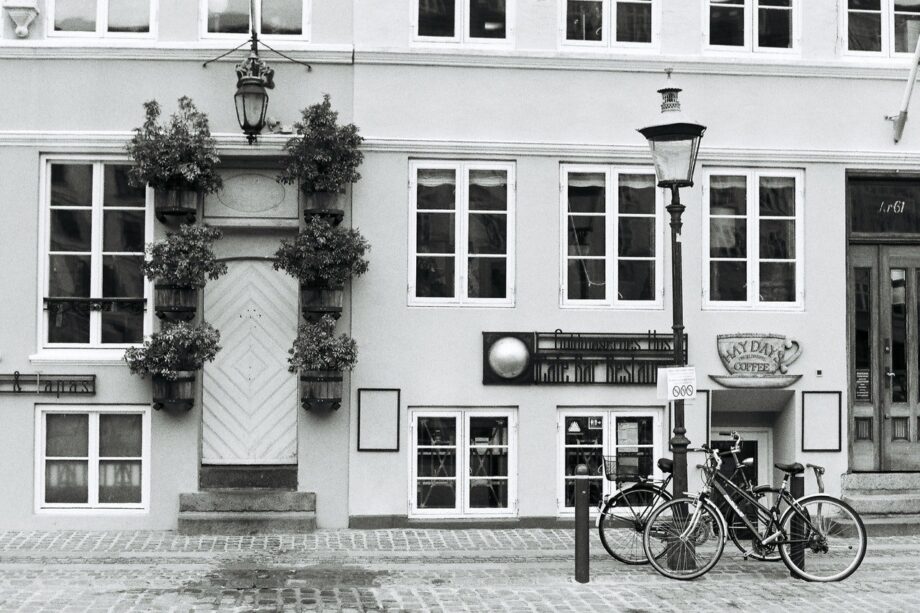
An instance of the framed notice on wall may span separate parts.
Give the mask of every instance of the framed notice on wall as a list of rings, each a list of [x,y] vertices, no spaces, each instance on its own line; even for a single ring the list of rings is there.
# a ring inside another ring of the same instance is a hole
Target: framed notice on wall
[[[841,413],[842,393],[838,391],[802,391],[802,452],[841,452],[842,442],[841,424],[842,418]]]
[[[400,389],[378,389],[362,388],[358,390],[357,441],[357,451],[367,452],[399,451],[400,409]]]

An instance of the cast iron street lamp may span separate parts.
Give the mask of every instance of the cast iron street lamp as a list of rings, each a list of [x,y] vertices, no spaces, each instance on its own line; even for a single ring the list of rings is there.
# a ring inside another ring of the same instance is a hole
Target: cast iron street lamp
[[[703,125],[690,121],[681,113],[678,94],[681,90],[670,81],[670,70],[668,70],[668,84],[658,91],[662,94],[661,117],[657,123],[638,130],[648,141],[654,162],[659,187],[669,188],[671,192],[671,202],[666,208],[670,216],[672,263],[673,348],[675,366],[686,366],[685,352],[683,346],[682,271],[682,260],[680,236],[682,224],[681,217],[685,207],[680,203],[679,188],[692,186],[694,169],[701,139],[706,129]],[[684,403],[683,399],[674,401],[674,435],[670,442],[673,449],[673,492],[676,497],[688,491],[687,450],[690,441],[685,437]]]

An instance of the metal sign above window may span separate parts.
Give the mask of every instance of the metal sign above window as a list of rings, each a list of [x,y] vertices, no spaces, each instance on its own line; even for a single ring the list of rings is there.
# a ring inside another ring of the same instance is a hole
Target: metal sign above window
[[[920,235],[920,178],[864,176],[852,176],[848,178],[847,187],[850,210],[850,232],[856,235]]]
[[[78,375],[24,374],[16,371],[12,374],[0,374],[0,393],[7,394],[53,394],[59,397],[63,394],[94,395],[96,391],[95,375]]]
[[[656,385],[658,368],[673,365],[672,335],[650,331],[642,334],[565,333],[561,330],[549,333],[535,332],[483,332],[483,385],[628,385],[633,384]],[[688,336],[684,335],[685,360]]]

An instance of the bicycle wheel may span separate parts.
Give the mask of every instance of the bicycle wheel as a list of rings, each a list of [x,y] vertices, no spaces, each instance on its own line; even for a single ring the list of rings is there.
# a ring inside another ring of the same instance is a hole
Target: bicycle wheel
[[[642,545],[642,536],[647,519],[655,506],[672,498],[666,490],[650,485],[639,484],[617,493],[609,498],[601,511],[598,521],[598,529],[601,542],[608,553],[617,560],[626,564],[637,565],[648,563]]]
[[[718,562],[724,548],[726,528],[722,515],[710,502],[684,498],[677,498],[665,503],[654,510],[650,516],[643,535],[643,546],[649,563],[661,574],[672,579],[689,580],[705,574]]]
[[[723,511],[726,520],[728,536],[737,548],[745,557],[760,561],[778,562],[781,558],[775,543],[761,545],[759,541],[734,510],[727,506]],[[780,489],[767,485],[754,487],[752,492],[760,504],[771,509],[779,495]],[[752,507],[747,515],[748,520],[757,528],[758,535],[762,536],[769,527],[762,516]],[[746,501],[735,500],[743,510],[748,510]]]
[[[780,555],[790,571],[806,580],[827,582],[842,580],[849,576],[859,567],[866,553],[867,539],[864,525],[857,512],[844,502],[831,496],[818,494],[804,497],[796,501],[801,511],[791,506],[783,515],[779,523],[787,537],[778,546]],[[797,561],[793,548],[801,548],[802,552]]]

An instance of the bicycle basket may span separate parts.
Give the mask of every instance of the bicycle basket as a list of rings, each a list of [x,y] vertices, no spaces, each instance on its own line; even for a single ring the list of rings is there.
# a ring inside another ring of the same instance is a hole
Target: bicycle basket
[[[606,479],[610,481],[619,482],[623,482],[630,481],[635,482],[641,480],[640,476],[636,467],[626,466],[621,466],[617,460],[617,456],[604,456],[604,468]]]

